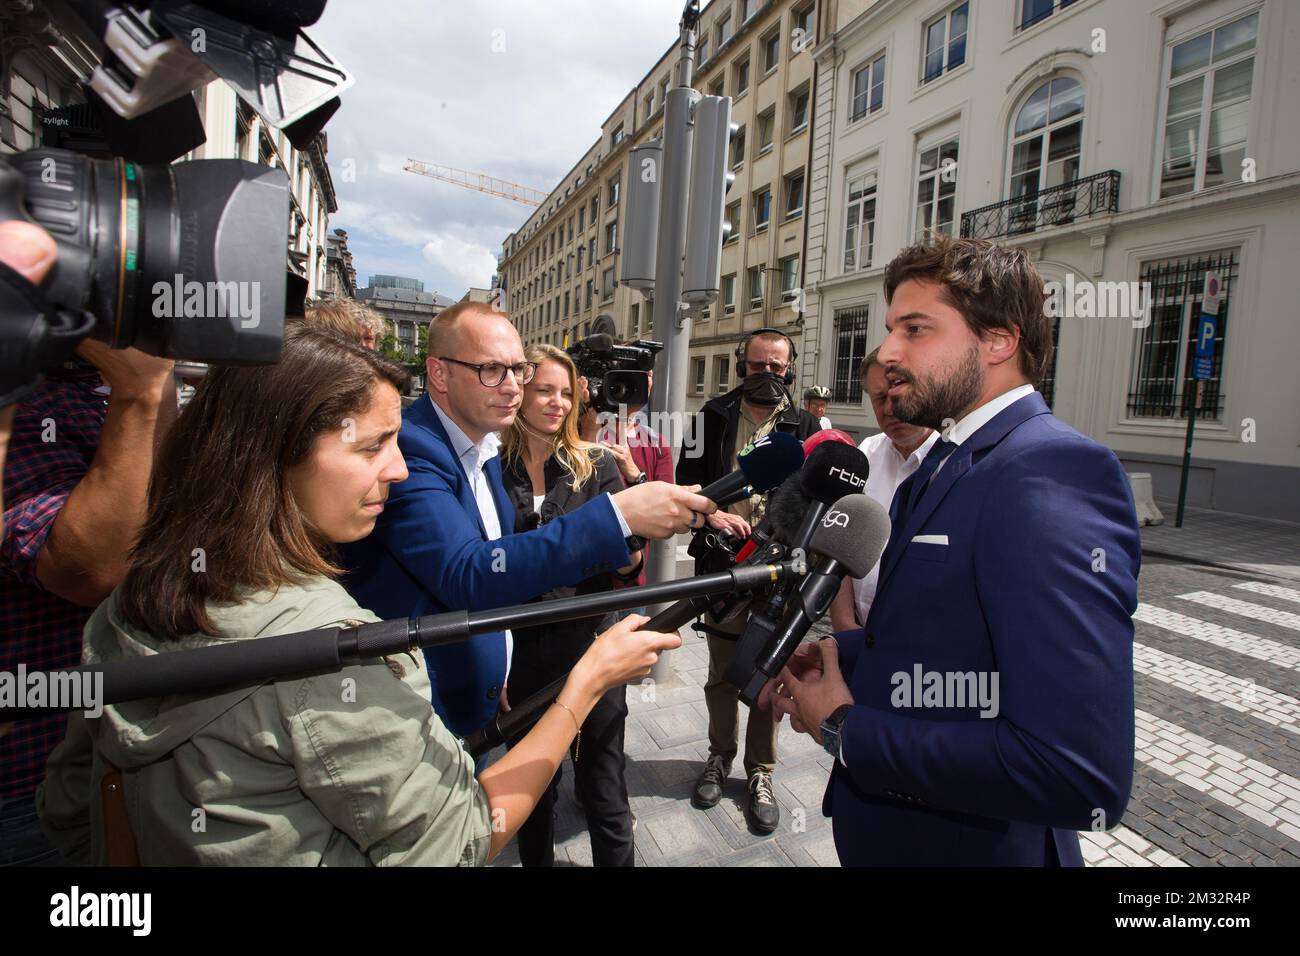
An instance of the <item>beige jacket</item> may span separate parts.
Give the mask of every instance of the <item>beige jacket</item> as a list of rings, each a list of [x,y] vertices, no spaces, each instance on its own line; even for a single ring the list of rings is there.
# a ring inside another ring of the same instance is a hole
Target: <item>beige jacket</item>
[[[289,678],[221,692],[173,696],[109,705],[99,719],[71,718],[67,739],[52,753],[37,803],[45,831],[71,859],[103,863],[102,816],[97,789],[106,761],[122,770],[128,815],[143,865],[484,865],[492,833],[489,803],[474,776],[474,762],[433,712],[423,655],[415,653],[353,664],[335,672]],[[335,582],[317,577],[306,584],[259,594],[237,605],[208,607],[223,641],[242,641],[353,622],[376,621]],[[85,629],[83,661],[92,663],[204,645],[214,640],[203,636],[174,643],[159,641],[120,618],[115,591],[94,613]]]

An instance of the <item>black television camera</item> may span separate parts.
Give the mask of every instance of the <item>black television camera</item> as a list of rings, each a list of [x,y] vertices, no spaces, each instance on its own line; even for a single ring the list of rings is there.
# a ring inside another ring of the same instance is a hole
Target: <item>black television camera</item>
[[[137,0],[67,0],[50,4],[61,28],[96,48],[102,61],[84,87],[87,104],[66,108],[95,127],[67,141],[78,149],[36,148],[0,159],[0,220],[26,219],[48,230],[58,246],[57,262],[39,289],[0,266],[0,404],[19,400],[44,370],[66,359],[85,335],[92,334],[116,348],[135,347],[157,355],[223,364],[268,364],[278,360],[287,304],[286,289],[304,289],[288,275],[289,183],[285,170],[231,158],[168,164],[206,141],[192,91],[219,77],[270,124],[282,128],[295,147],[306,148],[340,104],[337,95],[353,78],[301,31],[324,11],[325,0],[296,0],[271,5],[260,0]],[[45,142],[58,142],[67,117],[52,124]]]
[[[616,345],[613,336],[601,333],[588,336],[567,349],[581,375],[588,379],[589,404],[598,413],[619,411],[621,407],[646,405],[649,394],[649,373],[654,367],[656,354],[664,348],[663,343],[645,340],[637,340],[627,345]]]

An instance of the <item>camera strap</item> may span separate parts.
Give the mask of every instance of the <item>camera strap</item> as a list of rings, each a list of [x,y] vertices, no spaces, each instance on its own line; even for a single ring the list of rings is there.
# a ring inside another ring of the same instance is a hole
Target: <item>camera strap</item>
[[[41,380],[43,372],[64,362],[93,328],[94,318],[89,312],[76,313],[60,311],[49,301],[42,290],[7,265],[0,263],[0,408],[19,401],[27,396]]]

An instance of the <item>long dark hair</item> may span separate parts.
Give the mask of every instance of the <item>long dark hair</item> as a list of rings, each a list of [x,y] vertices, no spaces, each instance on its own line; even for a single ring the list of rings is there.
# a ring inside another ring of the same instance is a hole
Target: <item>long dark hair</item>
[[[218,634],[206,610],[207,601],[234,603],[256,592],[318,575],[337,577],[342,571],[333,564],[333,545],[313,529],[288,488],[287,471],[306,457],[319,436],[369,407],[375,383],[384,381],[403,391],[409,378],[405,372],[368,349],[328,332],[297,322],[286,326],[280,363],[265,368],[219,367],[208,373],[162,443],[149,489],[147,515],[119,593],[120,613],[134,625],[167,640],[194,633]]]

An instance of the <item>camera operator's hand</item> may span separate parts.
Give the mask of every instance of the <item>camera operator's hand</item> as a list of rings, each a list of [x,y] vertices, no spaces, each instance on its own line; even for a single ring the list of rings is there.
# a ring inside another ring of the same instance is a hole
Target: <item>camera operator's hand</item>
[[[167,386],[171,386],[171,398],[174,405],[174,360],[152,356],[134,348],[114,349],[97,339],[86,339],[77,348],[77,355],[95,366],[112,390],[112,398],[135,399],[152,402],[162,402]]]
[[[711,515],[717,508],[712,501],[697,494],[700,485],[683,487],[664,482],[649,482],[619,491],[611,496],[634,535],[651,540],[663,540],[692,529],[702,527],[702,515]]]
[[[707,517],[707,524],[716,531],[729,530],[741,540],[748,539],[752,531],[750,524],[743,517],[722,511],[717,511]]]

